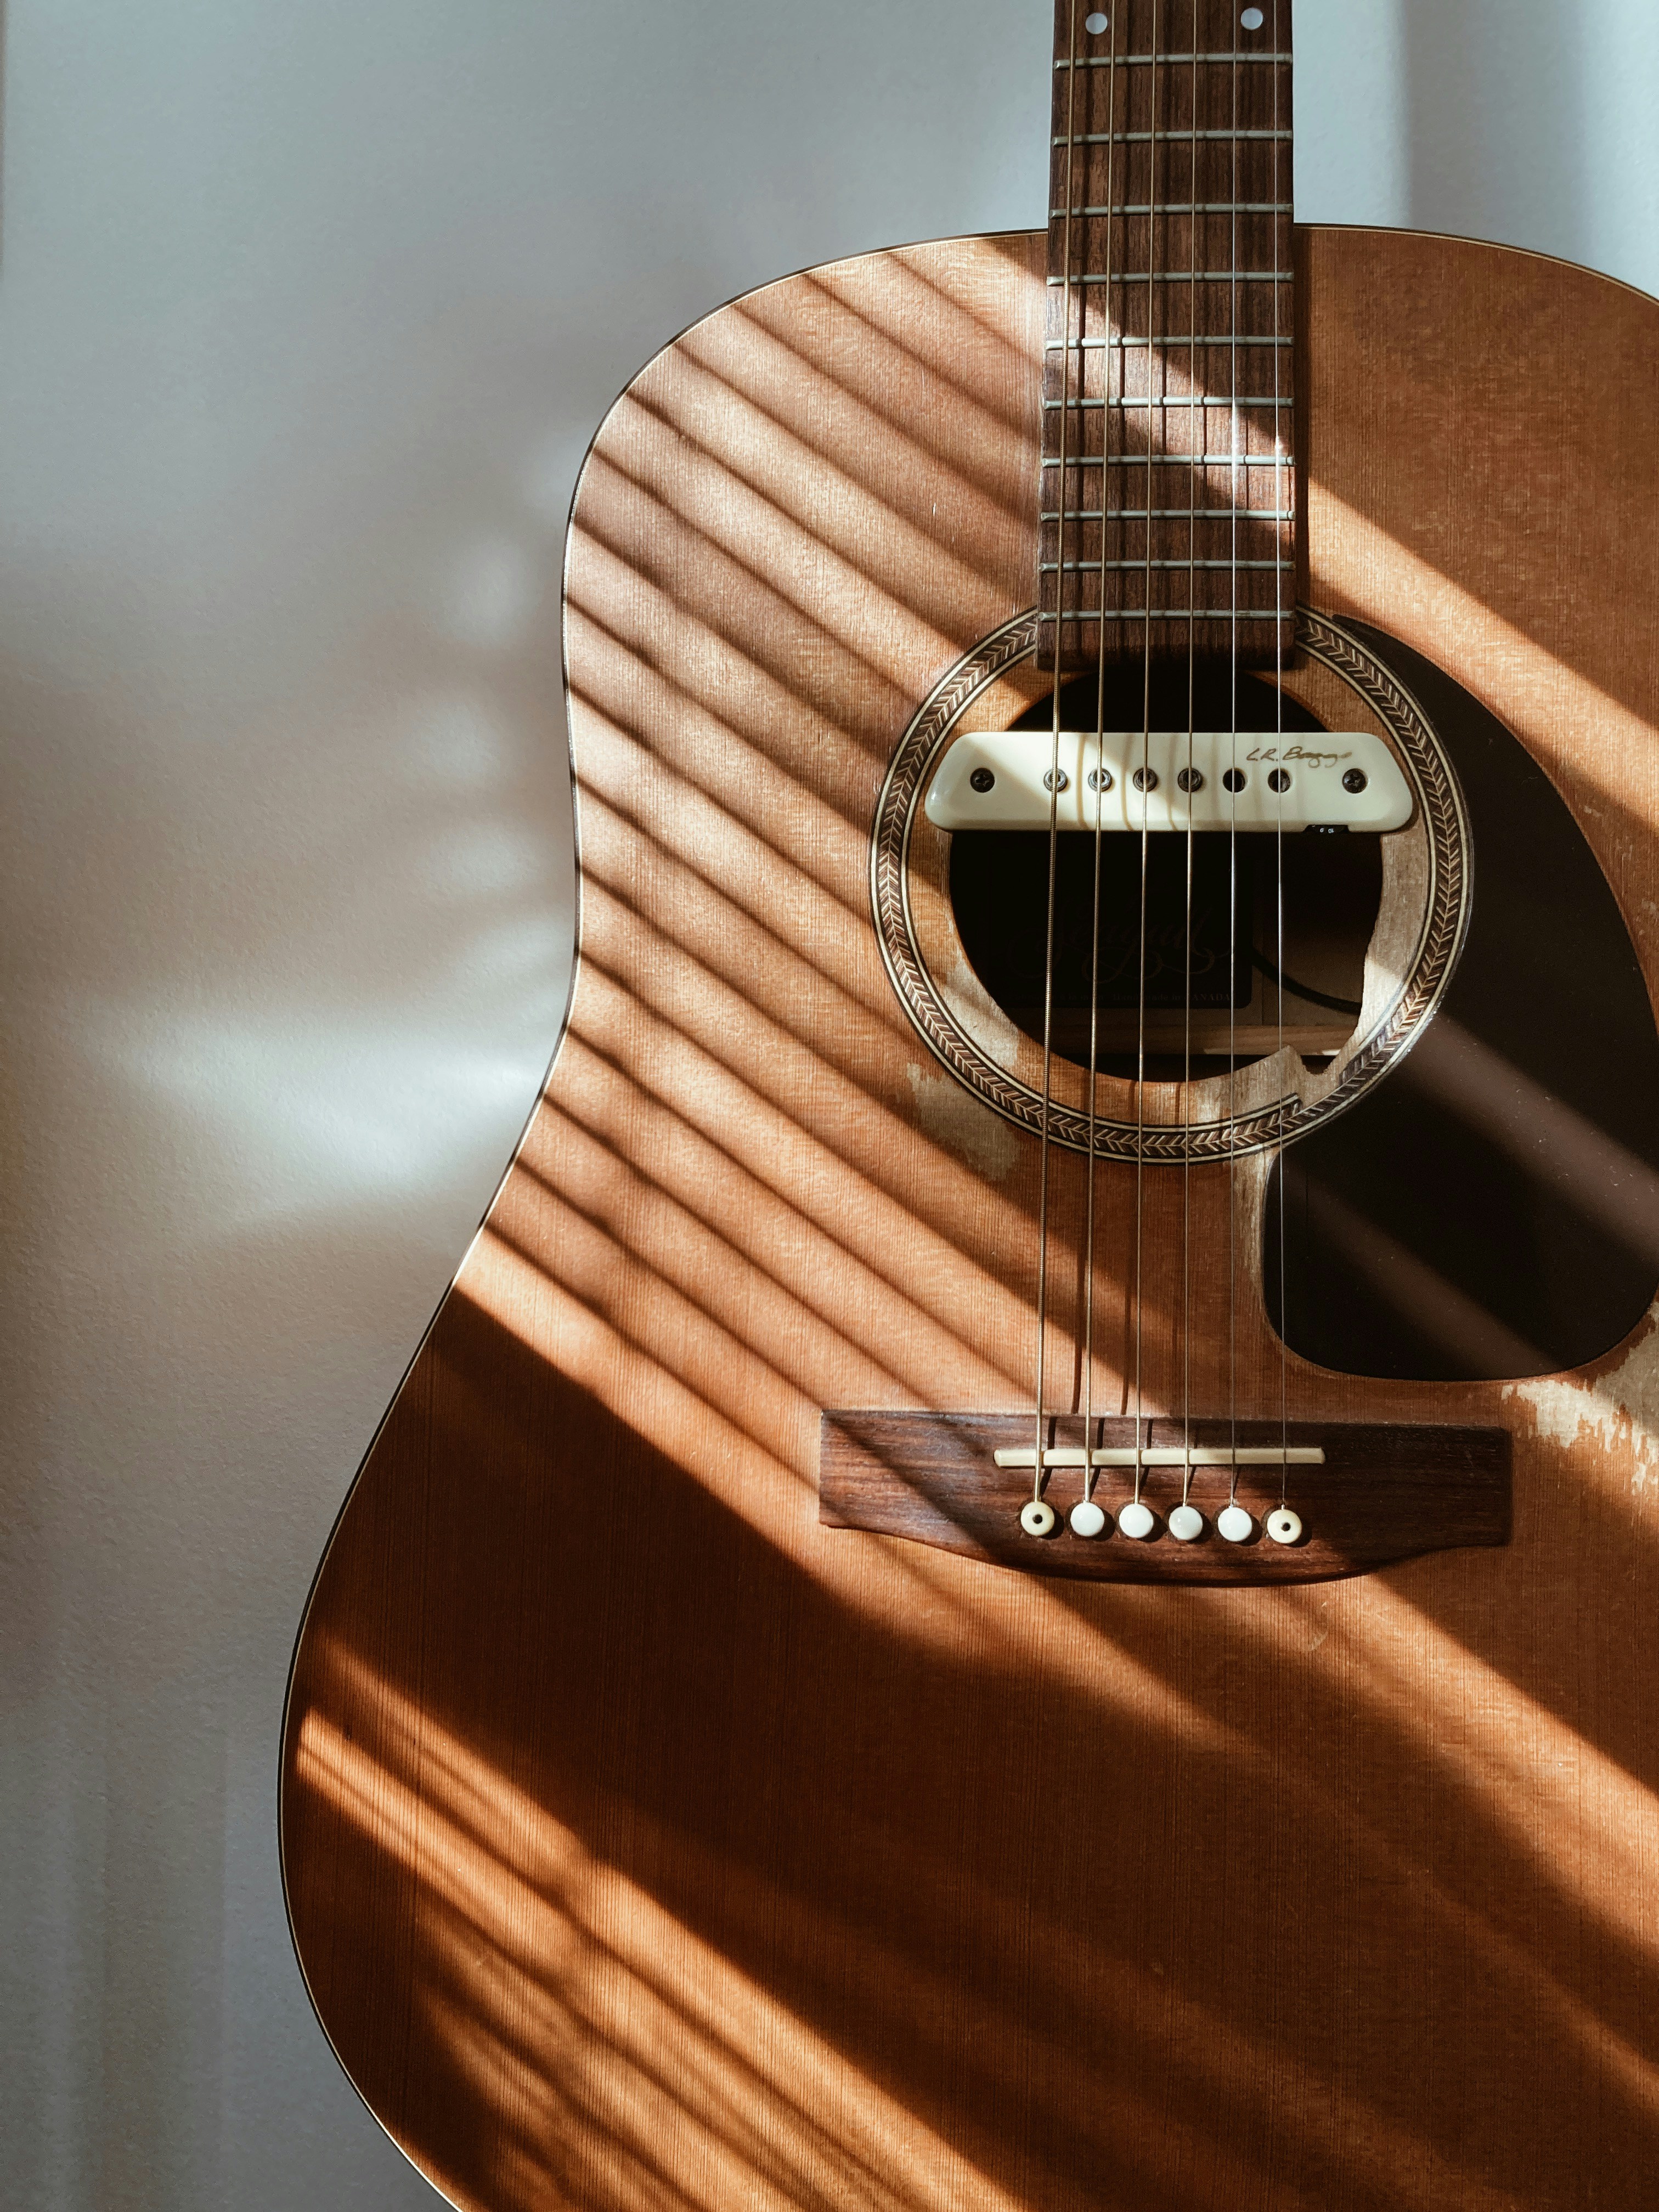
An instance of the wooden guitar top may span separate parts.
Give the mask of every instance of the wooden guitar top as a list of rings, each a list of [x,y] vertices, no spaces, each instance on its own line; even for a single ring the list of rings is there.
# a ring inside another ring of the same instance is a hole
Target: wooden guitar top
[[[367,1458],[319,1574],[293,1674],[283,1776],[283,1857],[298,1954],[325,2028],[368,2106],[437,2189],[466,2208],[1037,2212],[1636,2208],[1659,2173],[1659,1540],[1651,1321],[1594,1368],[1515,1386],[1367,1382],[1289,1363],[1295,1422],[1444,1424],[1513,1437],[1514,1540],[1303,1589],[1142,1589],[1054,1580],[820,1522],[817,1471],[824,1408],[995,1413],[1030,1404],[1036,1147],[932,1059],[892,990],[871,922],[870,827],[892,750],[939,674],[1033,597],[1043,239],[954,240],[809,271],[725,307],[658,356],[617,404],[586,465],[570,543],[566,623],[581,870],[580,961],[565,1036],[517,1158]],[[1601,277],[1520,252],[1406,234],[1300,234],[1309,600],[1426,655],[1513,731],[1566,799],[1610,882],[1650,981],[1659,972],[1659,305]],[[1153,1241],[1170,1249],[1182,1205],[1214,1250],[1260,1212],[1260,1176],[1153,1171]],[[1255,1292],[1232,1290],[1248,1415],[1275,1411],[1281,1359]],[[1133,1170],[1108,1165],[1099,1292],[1112,1299]],[[1174,1402],[1168,1330],[1148,1354],[1160,1411]],[[1122,1364],[1109,1334],[1098,1410],[1120,1412]],[[1059,1235],[1073,1252],[1080,1165],[1067,1163]],[[1056,1310],[1064,1338],[1080,1293],[1072,1265]]]

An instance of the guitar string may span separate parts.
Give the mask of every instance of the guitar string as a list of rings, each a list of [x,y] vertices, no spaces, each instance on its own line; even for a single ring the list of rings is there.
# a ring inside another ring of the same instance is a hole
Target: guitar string
[[[1083,1444],[1084,1456],[1083,1500],[1091,1502],[1096,1480],[1093,1461],[1093,1401],[1099,1003],[1099,962],[1103,841],[1105,696],[1107,664],[1105,607],[1106,501],[1103,492],[1100,524],[1102,562],[1097,659],[1097,722],[1093,792],[1095,806],[1091,961],[1091,990],[1085,1203]],[[1114,5],[1109,22],[1107,148],[1104,290],[1107,343],[1101,350],[1103,400],[1111,398],[1112,273],[1115,242],[1115,69],[1118,23],[1123,8]],[[1118,348],[1121,397],[1125,349]],[[1103,422],[1102,452],[1107,449],[1107,431]]]
[[[1196,549],[1198,491],[1197,452],[1202,448],[1203,433],[1194,438],[1189,428],[1188,554],[1187,582],[1188,653],[1187,831],[1185,856],[1184,1013],[1182,1078],[1182,1112],[1185,1128],[1190,1132],[1192,1104],[1193,951],[1194,837],[1194,738],[1195,718]],[[1192,0],[1189,167],[1188,386],[1194,397],[1199,393],[1196,322],[1198,318],[1199,0]],[[1192,1478],[1191,1371],[1192,1358],[1191,1250],[1191,1146],[1183,1143],[1182,1216],[1182,1506],[1189,1504]]]
[[[1231,199],[1230,373],[1231,470],[1230,543],[1232,564],[1231,576],[1229,881],[1229,1042],[1228,1115],[1230,1127],[1236,1126],[1237,1109],[1237,992],[1239,890],[1237,795],[1238,716],[1238,497],[1237,319],[1240,58],[1237,9],[1232,26]],[[1231,1462],[1229,1492],[1229,1507],[1237,1504],[1238,1480],[1237,1341],[1237,1305],[1238,1164],[1236,1144],[1230,1144],[1228,1157],[1228,1405]]]
[[[1146,545],[1143,589],[1143,722],[1139,791],[1141,813],[1136,1076],[1137,1118],[1133,1278],[1134,1312],[1134,1504],[1140,1505],[1145,1469],[1144,1323],[1145,1119],[1148,872],[1150,848],[1149,764],[1152,653],[1152,538],[1154,427],[1153,360],[1156,354],[1167,402],[1167,368],[1156,340],[1156,293],[1153,242],[1158,217],[1149,216],[1146,286]],[[1151,132],[1148,204],[1154,210],[1158,204],[1159,0],[1152,0],[1151,40]],[[1167,409],[1156,433],[1161,446],[1167,437]]]
[[[1138,1073],[1134,1261],[1135,1497],[1139,1503],[1144,1478],[1142,1452],[1145,1440],[1145,1085],[1149,923],[1149,781],[1152,623],[1151,515],[1154,448],[1150,429],[1157,402],[1150,373],[1154,352],[1158,351],[1167,403],[1167,364],[1156,346],[1155,295],[1148,283],[1147,499],[1143,579],[1143,728],[1140,782],[1142,800],[1136,1071]],[[1048,1139],[1052,1109],[1052,1034],[1055,880],[1059,799],[1060,632],[1063,611],[1064,565],[1059,568],[1050,779],[1049,924],[1045,963],[1043,1158],[1040,1216],[1037,1445],[1035,1454],[1034,1494],[1040,1494],[1042,1482],[1042,1418],[1047,1376],[1043,1345],[1046,1327]],[[1090,1069],[1085,1352],[1085,1496],[1094,1487],[1088,1441],[1092,1422],[1094,1186],[1097,1123],[1099,917],[1103,793],[1097,774]],[[1233,496],[1230,503],[1231,653],[1231,660],[1230,768],[1237,769],[1239,605],[1238,477],[1243,460],[1239,450],[1241,412],[1237,403],[1237,137],[1240,46],[1236,24],[1233,31],[1233,131],[1230,135],[1233,179],[1230,224],[1232,238],[1231,357]],[[1069,406],[1072,343],[1072,225],[1076,67],[1068,68],[1067,198],[1064,234],[1060,533],[1063,541],[1067,522]],[[1191,1285],[1190,1285],[1190,1163],[1182,1157],[1182,1502],[1187,1503],[1191,1480],[1190,1434]],[[1237,1208],[1230,1203],[1228,1309],[1229,1422],[1235,1449],[1231,1455],[1230,1503],[1236,1499],[1237,1485]],[[1231,981],[1237,969],[1237,813],[1231,810],[1229,836],[1229,1060],[1230,1121],[1237,1107],[1237,1006]],[[1193,1000],[1192,998],[1194,825],[1189,804],[1186,854],[1183,1021],[1183,1090],[1190,1091]],[[1189,377],[1196,390],[1196,243],[1198,81],[1194,60],[1189,147]],[[1281,975],[1285,949],[1282,789],[1275,791],[1274,932]],[[1275,751],[1283,750],[1283,569],[1275,566]],[[1196,607],[1189,595],[1187,607],[1188,629],[1188,784],[1194,766]],[[1104,733],[1105,627],[1098,623],[1096,764],[1100,766]],[[1289,1474],[1283,1453],[1288,1444],[1288,1357],[1280,1343],[1281,1504]],[[1157,0],[1152,0],[1152,97],[1155,125],[1162,99]],[[1196,456],[1189,457],[1188,588],[1194,590]],[[1283,513],[1284,439],[1275,434],[1273,479],[1276,511]],[[1109,52],[1109,112],[1115,123],[1116,22]],[[1280,1175],[1279,1306],[1285,1303],[1284,1178]],[[1276,1054],[1285,1051],[1285,1006],[1282,989],[1276,993]],[[1150,205],[1158,205],[1157,138],[1152,139]],[[1279,346],[1274,343],[1274,417],[1282,395]],[[1275,1161],[1283,1162],[1284,1100],[1279,1101]],[[1275,220],[1274,280],[1281,274],[1281,228]],[[1273,123],[1276,134],[1280,108],[1280,82],[1276,67],[1273,85]],[[1068,52],[1076,64],[1076,7],[1073,4]],[[1278,281],[1274,284],[1274,340],[1281,336]],[[1230,1196],[1237,1186],[1237,1157],[1229,1156]],[[1273,141],[1275,200],[1280,167],[1278,137]],[[1278,0],[1274,0],[1274,51],[1282,52],[1278,38]],[[1109,154],[1107,207],[1112,206],[1111,155]],[[1114,236],[1108,217],[1108,270]],[[1149,217],[1149,249],[1156,216]]]
[[[1285,1199],[1284,1166],[1284,1089],[1281,1082],[1275,1160],[1279,1217],[1278,1262],[1279,1266],[1280,1461],[1279,1509],[1285,1510],[1288,1494],[1288,1351],[1285,1333]],[[1279,1054],[1282,1060],[1285,1046],[1285,910],[1283,871],[1283,791],[1280,787],[1277,824],[1278,866],[1276,875]],[[1275,705],[1275,754],[1282,756],[1284,708],[1283,568],[1277,556],[1274,568]],[[1275,511],[1281,514],[1285,509],[1285,441],[1280,407],[1280,346],[1273,347],[1273,368],[1275,463],[1273,478]],[[1281,64],[1273,64],[1273,198],[1276,206],[1284,199],[1279,138]],[[1280,337],[1279,268],[1282,217],[1276,212],[1272,218],[1274,232],[1273,336]],[[1272,0],[1274,54],[1288,51],[1279,40],[1280,0]],[[1273,524],[1276,556],[1282,546],[1282,522]]]
[[[1043,1492],[1048,1264],[1053,1058],[1053,1012],[1058,828],[1062,638],[1065,611],[1068,437],[1071,384],[1072,253],[1074,193],[1076,82],[1079,78],[1077,32],[1079,0],[1070,0],[1062,261],[1059,484],[1051,757],[1049,773],[1048,857],[1043,1012],[1043,1069],[1039,1180],[1035,1438],[1032,1501],[1040,1504]],[[1080,365],[1087,355],[1079,349]]]

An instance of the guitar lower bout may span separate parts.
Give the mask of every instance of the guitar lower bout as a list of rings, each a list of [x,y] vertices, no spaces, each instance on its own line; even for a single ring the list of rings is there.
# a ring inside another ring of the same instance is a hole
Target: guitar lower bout
[[[1651,401],[1659,307],[1604,280],[1503,249],[1408,235],[1312,230],[1296,238],[1307,602],[1411,697],[1455,775],[1474,903],[1414,1042],[1338,1113],[1324,1112],[1410,982],[1442,879],[1425,809],[1388,836],[1287,837],[1317,906],[1369,842],[1322,965],[1296,932],[1256,931],[1233,1001],[1151,1012],[1159,1066],[1139,1114],[1127,1074],[1139,1010],[1106,1009],[1091,1254],[1079,1061],[1057,1071],[1043,1275],[1040,1072],[1016,958],[972,969],[988,904],[921,805],[890,887],[975,1086],[932,1048],[897,994],[872,908],[872,839],[890,766],[941,675],[1030,610],[1039,559],[1046,240],[945,240],[787,278],[690,330],[637,378],[595,442],[573,518],[564,611],[581,866],[580,958],[559,1055],[521,1147],[351,1487],[301,1627],[285,1720],[281,1856],[297,1954],[331,2043],[372,2111],[447,2199],[469,2212],[1139,2212],[1200,2204],[1271,2212],[1566,2212],[1650,2203],[1659,2147],[1652,2038],[1659,1902],[1659,1545],[1653,1525],[1659,1335],[1641,1316],[1659,1266],[1650,990],[1659,972],[1659,457]],[[1311,653],[1285,690],[1313,724],[1410,751],[1411,734]],[[1268,1115],[1267,1144],[1189,1146],[1177,1071],[1191,1042],[1213,1111]],[[974,700],[962,726],[1006,733],[1042,701],[1030,653]],[[1041,1470],[1034,1383],[1040,1277],[1050,1334]],[[1212,1599],[1125,1587],[1132,1581],[1279,1584]],[[1274,1161],[1279,1101],[1314,1123]],[[1100,1533],[1073,1534],[1089,1454]],[[1281,1042],[1271,994],[1306,985]],[[1152,1534],[1122,1532],[1138,1477]]]

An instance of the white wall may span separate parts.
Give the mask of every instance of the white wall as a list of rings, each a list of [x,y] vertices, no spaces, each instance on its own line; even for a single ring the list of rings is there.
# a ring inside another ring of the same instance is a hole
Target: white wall
[[[433,2200],[353,2100],[306,2008],[283,1927],[274,1849],[274,1771],[283,1674],[310,1574],[353,1468],[507,1158],[554,1041],[567,985],[571,878],[554,611],[562,529],[576,462],[611,397],[656,346],[708,306],[790,267],[908,238],[1042,222],[1046,0],[12,0],[6,66],[0,355],[0,733],[6,747],[5,1459],[0,1513],[7,1848],[0,2063],[7,2202],[58,2212],[410,2207]],[[1298,210],[1304,219],[1415,222],[1547,247],[1659,290],[1659,9],[1633,0],[1300,0]]]

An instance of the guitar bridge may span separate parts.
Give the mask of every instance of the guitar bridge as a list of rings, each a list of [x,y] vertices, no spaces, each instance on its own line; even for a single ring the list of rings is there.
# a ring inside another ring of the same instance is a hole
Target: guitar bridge
[[[1405,1425],[1097,1419],[1085,1448],[1078,1417],[1045,1416],[1042,1498],[1054,1509],[1052,1532],[1035,1536],[1021,1522],[1035,1494],[1036,1415],[832,1410],[822,1416],[818,1518],[826,1526],[892,1536],[1027,1573],[1107,1582],[1224,1585],[1303,1583],[1347,1577],[1442,1550],[1505,1546],[1511,1533],[1510,1437],[1502,1428]],[[1093,1502],[1104,1510],[1105,1528],[1092,1538],[1073,1534],[1067,1515],[1083,1498],[1086,1448]],[[1244,1541],[1224,1540],[1217,1525],[1230,1506],[1243,1508],[1254,1527]],[[1197,1539],[1171,1534],[1169,1516],[1184,1504],[1204,1522]],[[1301,1528],[1294,1541],[1273,1540],[1267,1525],[1285,1509]],[[1137,1502],[1149,1510],[1128,1525],[1152,1525],[1144,1537],[1122,1534],[1116,1518]]]

